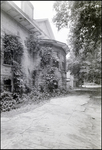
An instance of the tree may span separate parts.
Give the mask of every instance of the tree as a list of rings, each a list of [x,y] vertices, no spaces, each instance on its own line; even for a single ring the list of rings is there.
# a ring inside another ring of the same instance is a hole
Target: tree
[[[72,74],[79,80],[84,81],[82,80],[87,80],[87,81],[99,83],[99,80],[97,79],[101,78],[101,30],[101,1],[56,1],[54,4],[54,8],[56,12],[56,14],[53,18],[53,21],[56,25],[58,29],[59,30],[64,27],[69,27],[70,33],[68,38],[68,42],[70,49],[70,59],[66,62],[68,62],[68,69],[70,69]]]

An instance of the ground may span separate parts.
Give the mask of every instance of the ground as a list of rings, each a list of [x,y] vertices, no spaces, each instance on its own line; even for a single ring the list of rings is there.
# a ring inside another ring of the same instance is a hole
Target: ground
[[[1,149],[57,149],[101,149],[101,101],[100,96],[95,96],[97,97],[91,96],[90,98],[90,94],[86,92],[87,93],[80,93],[76,93],[65,96],[50,99],[50,100],[35,105],[33,104],[29,104],[15,110],[13,110],[9,112],[2,112],[1,117]]]

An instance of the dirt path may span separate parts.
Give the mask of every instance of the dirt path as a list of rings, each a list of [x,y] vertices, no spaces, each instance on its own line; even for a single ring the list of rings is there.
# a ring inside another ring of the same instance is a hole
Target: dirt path
[[[57,149],[98,149],[96,148],[101,149],[101,106],[100,99],[91,99],[89,98],[89,94],[85,94],[81,95],[71,95],[64,97],[58,98],[54,98],[49,101],[44,103],[45,104],[33,105],[29,105],[10,112],[3,112],[1,115],[1,149]]]

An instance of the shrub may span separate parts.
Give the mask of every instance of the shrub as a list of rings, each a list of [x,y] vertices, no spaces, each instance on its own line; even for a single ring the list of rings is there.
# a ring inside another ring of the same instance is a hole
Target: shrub
[[[2,93],[1,94],[1,101],[0,105],[1,111],[9,111],[14,108],[15,108],[15,104],[16,102],[13,98],[12,94],[8,92],[4,92]]]
[[[13,93],[13,94],[9,92],[5,92],[1,93],[1,101],[0,106],[1,112],[4,111],[9,111],[16,108],[17,104],[21,103],[23,101],[18,97],[20,96],[16,94],[18,93]]]

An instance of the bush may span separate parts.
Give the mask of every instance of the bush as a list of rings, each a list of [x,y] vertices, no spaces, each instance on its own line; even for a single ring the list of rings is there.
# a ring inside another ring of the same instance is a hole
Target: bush
[[[44,100],[48,100],[52,97],[54,97],[64,95],[68,93],[66,90],[67,89],[62,88],[58,88],[53,90],[53,92],[47,92],[49,91],[43,92],[42,91],[41,93],[40,88],[33,88],[31,92],[31,89],[29,94],[29,92],[27,93],[23,93],[21,98],[20,99],[20,95],[16,93],[5,92],[1,93],[1,104],[0,102],[1,111],[9,111],[13,109],[16,109],[18,105],[19,104],[23,102],[24,105],[24,103],[26,104],[35,102],[39,103],[39,102]]]
[[[5,92],[1,93],[1,101],[0,106],[1,112],[13,110],[11,109],[15,109],[17,104],[22,102],[18,95],[15,93],[11,94],[13,93],[8,92]]]
[[[8,111],[12,109],[13,107],[14,109],[14,106],[16,102],[17,101],[13,100],[12,94],[8,92],[4,92],[2,93],[1,94],[1,100],[0,107],[1,111]]]

